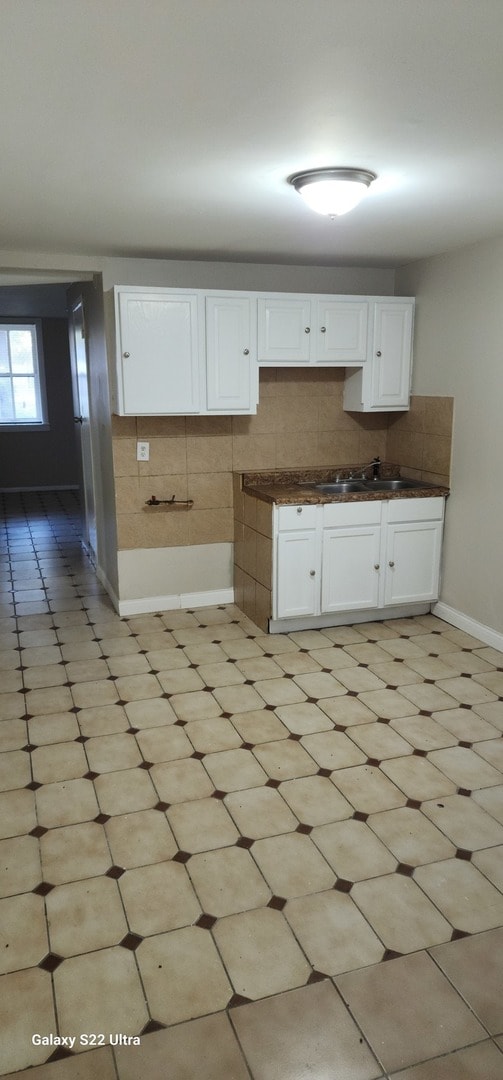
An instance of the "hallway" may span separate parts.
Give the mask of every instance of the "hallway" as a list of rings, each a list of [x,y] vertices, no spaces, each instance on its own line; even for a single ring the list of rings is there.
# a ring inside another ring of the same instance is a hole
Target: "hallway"
[[[0,530],[0,1075],[43,1080],[342,1080],[502,1080],[503,1060],[503,654],[432,616],[267,636],[232,606],[119,618],[80,545],[78,501],[72,492],[4,494]]]

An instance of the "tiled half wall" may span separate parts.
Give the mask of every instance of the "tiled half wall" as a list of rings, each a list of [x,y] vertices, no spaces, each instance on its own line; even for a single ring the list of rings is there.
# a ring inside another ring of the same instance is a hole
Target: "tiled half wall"
[[[268,369],[260,372],[260,404],[256,416],[175,417],[113,417],[114,466],[119,550],[193,546],[234,541],[232,472],[279,468],[324,467],[356,461],[368,462],[377,454],[383,459],[400,463],[405,473],[447,484],[449,472],[453,403],[451,398],[413,397],[410,412],[402,414],[349,414],[342,409],[344,370]],[[193,500],[193,508],[187,511],[148,513],[143,508],[153,494],[159,499]],[[136,443],[138,439],[150,442],[150,461],[136,461]]]

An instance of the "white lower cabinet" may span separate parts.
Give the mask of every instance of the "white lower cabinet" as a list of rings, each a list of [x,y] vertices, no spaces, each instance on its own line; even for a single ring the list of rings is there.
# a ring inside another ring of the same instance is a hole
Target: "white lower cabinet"
[[[371,501],[340,504],[327,504],[321,508],[322,542],[322,569],[321,612],[334,612],[375,608],[379,600],[379,573],[381,538],[381,502]]]
[[[320,506],[301,506],[279,507],[275,509],[275,524],[273,590],[273,620],[336,615],[369,610],[375,613],[372,617],[386,616],[386,609],[428,602],[438,598],[444,507],[444,499],[440,497],[328,504]]]

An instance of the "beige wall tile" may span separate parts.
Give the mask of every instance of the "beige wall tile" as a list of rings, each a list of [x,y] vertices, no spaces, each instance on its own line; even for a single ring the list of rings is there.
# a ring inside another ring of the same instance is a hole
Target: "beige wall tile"
[[[257,506],[258,500],[250,495],[244,494],[244,522],[246,526],[254,529],[256,528]]]
[[[354,415],[343,411],[342,405],[342,399],[337,396],[332,396],[328,395],[320,398],[319,399],[318,430],[332,432],[344,429],[353,431],[358,429],[358,423]]]
[[[449,473],[450,469],[451,439],[447,436],[430,434],[424,437],[423,460],[422,469],[432,472]]]
[[[138,437],[143,438],[161,438],[184,437],[186,433],[186,418],[183,416],[174,416],[158,417],[144,416],[137,418],[137,427]]]
[[[234,602],[242,611],[244,602],[243,598],[244,584],[244,573],[239,565],[234,564]]]
[[[241,477],[235,473],[232,475],[233,489],[233,496],[234,514],[236,519],[244,523],[244,494],[241,488]]]
[[[206,436],[227,435],[231,434],[233,416],[209,416],[188,416],[186,419],[186,432],[187,436],[193,436],[197,437]]]
[[[319,425],[319,408],[320,398],[308,394],[307,387],[304,395],[298,398],[294,396],[282,396],[277,399],[277,407],[274,424],[269,430],[274,431],[278,434],[300,432],[305,433],[318,431]]]
[[[232,443],[232,468],[237,471],[245,471],[257,469],[267,469],[274,468],[276,464],[276,436],[271,434],[252,436],[234,436]]]
[[[310,432],[298,432],[294,434],[279,434],[276,438],[276,468],[315,467],[319,464],[320,456],[318,438],[318,434]]]
[[[142,503],[140,492],[140,482],[138,477],[120,476],[116,478],[116,510],[118,514],[132,514],[136,513],[140,510]]]
[[[412,431],[419,432],[423,432],[424,428],[424,418],[425,398],[417,395],[413,395],[410,400],[410,406],[409,410],[399,414],[399,417],[390,416],[390,429],[392,426],[395,430],[407,432]]]
[[[187,440],[181,437],[159,438],[151,438],[150,445],[150,457],[148,462],[139,462],[139,476],[153,475],[157,476],[169,474],[179,474],[187,471]]]
[[[266,633],[268,630],[268,621],[272,614],[272,595],[271,590],[266,588],[257,581],[255,593],[255,612],[253,621]]]
[[[277,393],[277,377],[279,368],[259,368],[259,399],[261,402],[267,398],[275,397]]]
[[[188,497],[194,499],[194,508],[199,509],[210,509],[228,507],[232,507],[233,503],[232,484],[232,474],[228,472],[220,472],[218,473],[192,473],[188,475],[187,480]]]
[[[387,457],[387,429],[377,429],[379,430],[361,431],[359,436],[357,460],[363,464],[371,461],[375,456],[379,456],[384,461]]]
[[[243,577],[243,609],[244,614],[254,621],[256,610],[256,582],[251,576],[244,572]]]
[[[281,408],[281,399],[275,396],[274,399],[267,398],[259,403],[256,414],[249,416],[236,416],[232,418],[232,432],[234,436],[243,435],[256,435],[274,433],[277,428],[277,421],[279,409]]]
[[[112,414],[111,420],[112,436],[131,437],[136,438],[137,428],[137,417],[123,417]]]
[[[173,474],[150,475],[140,477],[139,486],[140,504],[138,509],[143,508],[148,499],[155,495],[157,499],[171,499],[174,494],[177,500],[184,500],[188,498],[188,479],[185,473]]]
[[[345,369],[335,369],[321,368],[316,370],[315,392],[321,397],[334,397],[339,400],[342,408],[342,404],[345,376]]]
[[[257,499],[256,514],[256,519],[255,526],[257,531],[267,537],[272,538],[272,504],[266,503],[259,499]]]
[[[230,436],[220,435],[216,436],[187,437],[187,473],[200,473],[228,471],[232,471],[232,440]]]
[[[243,523],[238,521],[235,518],[234,523],[234,560],[236,565],[243,570],[245,569],[244,532],[245,527]]]
[[[243,568],[247,574],[254,578],[256,577],[256,564],[257,534],[254,529],[244,525],[243,550]]]
[[[430,433],[447,436],[451,436],[452,431],[454,399],[449,397],[423,397],[424,408],[424,431]]]
[[[115,477],[122,476],[134,476],[138,475],[138,464],[136,460],[136,439],[128,438],[113,438],[113,451],[114,473]]]
[[[232,542],[233,536],[233,517],[232,508],[226,509],[195,509],[189,512],[189,537],[188,541],[190,545]]]
[[[270,590],[272,582],[272,542],[269,538],[262,536],[260,533],[256,533],[256,580],[263,586]]]
[[[321,432],[318,438],[319,442],[318,465],[329,467],[340,464],[356,462],[358,458],[359,438],[359,432],[357,428],[353,431]]]
[[[388,447],[387,456],[400,465],[422,470],[423,464],[423,450],[424,442],[423,435],[412,431],[409,433],[404,432],[399,434],[393,433],[388,442]]]
[[[181,546],[186,546],[189,542],[188,516],[190,512],[184,511],[167,511],[169,512],[140,513],[132,515],[118,515],[118,550]]]

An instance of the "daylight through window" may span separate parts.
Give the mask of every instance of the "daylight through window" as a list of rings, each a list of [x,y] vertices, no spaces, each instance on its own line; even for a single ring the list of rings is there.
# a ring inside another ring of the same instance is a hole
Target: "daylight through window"
[[[43,424],[45,420],[43,388],[41,384],[41,357],[39,353],[37,327],[37,323],[9,324],[3,322],[0,326],[0,425],[30,425]]]

